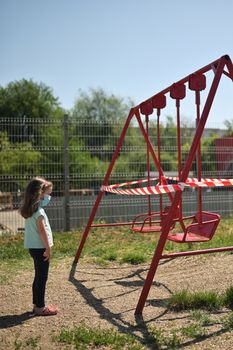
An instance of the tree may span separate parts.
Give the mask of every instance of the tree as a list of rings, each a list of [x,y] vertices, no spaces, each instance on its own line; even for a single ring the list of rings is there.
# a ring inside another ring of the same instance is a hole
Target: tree
[[[63,111],[59,103],[58,98],[54,96],[51,88],[42,83],[38,84],[31,80],[21,79],[23,80],[11,82],[5,87],[0,87],[0,117],[4,118],[8,121],[0,131],[7,131],[10,142],[21,142],[30,141],[33,145],[37,143],[40,138],[42,129],[41,127],[43,121],[45,121],[52,117],[61,118],[63,114]],[[41,122],[41,124],[29,122],[31,119],[36,120]],[[11,133],[12,123],[14,124],[14,134]]]
[[[70,188],[99,188],[102,181],[104,175],[107,169],[108,163],[102,161],[96,157],[92,156],[88,151],[86,151],[82,141],[78,137],[73,138],[71,134],[71,138],[69,140],[69,161],[70,181],[69,179],[70,184]]]
[[[233,136],[233,118],[232,120],[228,121],[230,120],[225,120],[224,122],[224,126],[225,125],[227,129],[226,136]]]
[[[79,122],[74,132],[83,140],[85,146],[89,148],[91,154],[102,159],[103,154],[102,150],[106,149],[110,145],[112,145],[112,138],[119,137],[122,125],[118,126],[125,121],[130,109],[132,106],[132,101],[125,102],[124,100],[113,95],[109,95],[101,89],[90,89],[90,93],[86,93],[80,90],[80,95],[76,102],[72,111],[72,120],[78,120]]]
[[[61,163],[61,157],[63,157],[63,148],[62,150],[64,136],[63,127],[63,116],[64,112],[60,105],[58,98],[54,96],[51,88],[42,83],[37,83],[32,80],[21,79],[23,80],[10,82],[6,87],[0,87],[0,109],[1,127],[0,132],[6,133],[8,146],[3,153],[5,164],[9,169],[8,175],[17,175],[19,164],[23,164],[24,170],[20,167],[24,174],[29,176],[37,174],[53,174],[55,166],[57,173],[63,173],[63,163]],[[30,153],[34,160],[29,165],[29,159]],[[8,162],[6,162],[7,156],[9,154]]]
[[[6,132],[0,132],[0,173],[9,179],[13,178],[13,185],[18,189],[22,189],[25,184],[25,180],[21,179],[20,179],[22,172],[24,176],[24,179],[28,176],[32,176],[36,173],[40,174],[40,163],[42,158],[41,153],[33,149],[31,144],[29,142],[13,143],[15,144],[10,143]],[[12,191],[12,185],[11,181],[5,181],[2,185],[1,191]]]

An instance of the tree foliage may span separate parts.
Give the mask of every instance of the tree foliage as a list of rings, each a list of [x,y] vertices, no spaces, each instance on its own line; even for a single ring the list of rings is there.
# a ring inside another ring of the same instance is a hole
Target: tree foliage
[[[79,97],[76,101],[73,109],[72,110],[72,118],[76,118],[82,120],[90,122],[111,123],[117,122],[125,120],[130,108],[132,105],[132,101],[125,102],[123,98],[119,98],[112,94],[108,95],[104,90],[100,88],[101,89],[90,89],[89,94],[81,91]]]
[[[18,174],[23,174],[25,178],[39,174],[51,174],[54,162],[60,163],[60,152],[46,152],[47,145],[60,146],[63,144],[63,132],[61,126],[62,118],[64,113],[57,98],[53,94],[52,89],[43,83],[37,83],[32,80],[21,79],[23,80],[11,82],[5,87],[0,87],[1,148],[2,146],[1,159],[1,172],[15,178],[19,178]],[[20,181],[16,180],[18,184],[17,187],[22,187]],[[61,172],[61,168],[57,172]]]
[[[41,170],[40,165],[42,158],[41,153],[33,149],[32,145],[28,142],[17,142],[13,144],[9,142],[9,139],[6,132],[0,132],[0,172],[2,176],[5,176],[10,179],[11,178],[13,179],[14,187],[19,188],[23,187],[25,184],[23,180],[17,180],[11,175],[19,174],[23,174],[25,179],[28,176],[32,176],[35,174],[40,174]],[[9,182],[5,182],[0,190],[7,191],[10,184]]]
[[[226,136],[228,136],[232,137],[233,135],[233,119],[231,120],[226,120],[224,121],[224,125],[225,125],[227,129]]]
[[[86,93],[80,90],[80,95],[75,104],[71,114],[73,120],[79,120],[79,126],[74,131],[83,141],[85,146],[89,147],[91,154],[101,158],[101,155],[99,151],[107,147],[112,144],[112,138],[119,136],[120,129],[118,125],[125,120],[132,105],[132,101],[125,102],[124,100],[113,95],[109,95],[101,89],[90,89],[89,93]]]
[[[8,134],[10,142],[23,142],[28,141],[36,144],[40,138],[42,129],[39,124],[28,123],[28,120],[33,119],[42,122],[47,120],[50,118],[61,118],[63,114],[63,111],[59,103],[58,98],[54,97],[52,89],[43,83],[36,83],[31,80],[21,79],[23,80],[11,82],[5,87],[0,87],[0,114],[1,118],[5,118],[8,122],[1,131],[6,131]],[[11,121],[15,123],[14,134],[11,133],[10,126]]]

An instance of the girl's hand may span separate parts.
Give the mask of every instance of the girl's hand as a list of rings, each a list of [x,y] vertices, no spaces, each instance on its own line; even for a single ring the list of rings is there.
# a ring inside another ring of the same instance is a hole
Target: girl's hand
[[[46,248],[44,253],[43,254],[44,258],[45,257],[44,261],[49,261],[49,260],[51,256],[51,248],[49,247],[50,248]]]

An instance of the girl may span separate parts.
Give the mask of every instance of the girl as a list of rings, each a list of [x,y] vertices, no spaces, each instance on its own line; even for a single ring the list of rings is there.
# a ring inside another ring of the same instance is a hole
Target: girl
[[[30,254],[34,261],[35,275],[34,280],[32,285],[33,303],[34,304],[33,311],[35,315],[48,316],[57,314],[57,308],[52,305],[45,305],[45,289],[48,276],[49,264],[51,253],[51,249],[53,245],[53,238],[51,228],[46,214],[43,208],[50,202],[53,184],[41,177],[34,177],[29,183],[26,188],[23,201],[20,209],[20,213],[25,219],[25,226],[24,247],[28,249]]]

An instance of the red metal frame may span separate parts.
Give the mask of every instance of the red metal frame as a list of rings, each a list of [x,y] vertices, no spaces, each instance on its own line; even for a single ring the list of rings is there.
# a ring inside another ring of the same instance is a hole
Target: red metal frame
[[[178,156],[178,163],[179,177],[181,182],[185,182],[187,178],[195,156],[197,153],[198,165],[198,176],[200,177],[201,164],[200,157],[200,141],[210,110],[221,78],[223,74],[233,80],[233,66],[229,56],[225,55],[220,58],[158,93],[137,106],[131,109],[121,134],[116,148],[103,181],[103,186],[107,185],[110,176],[132,118],[136,117],[138,123],[147,145],[147,158],[152,157],[155,165],[159,172],[159,177],[166,185],[166,179],[164,179],[164,174],[160,164],[160,150],[158,153],[158,159],[149,138],[148,131],[144,127],[141,118],[140,113],[146,116],[147,120],[149,115],[153,113],[153,108],[157,108],[157,113],[158,119],[160,114],[160,108],[165,107],[166,103],[165,94],[170,93],[172,98],[176,99],[178,122],[179,124],[179,100],[183,98],[185,93],[185,84],[189,81],[189,87],[193,90],[195,90],[197,110],[197,126],[195,135],[186,162],[181,170],[180,153]],[[182,191],[177,191],[175,195],[169,194],[171,205],[163,224],[161,234],[151,262],[150,266],[135,312],[137,314],[141,314],[142,312],[156,272],[160,259],[171,258],[182,256],[211,253],[221,251],[228,251],[233,250],[233,247],[227,247],[190,252],[182,252],[170,254],[162,254],[171,227],[181,204]],[[96,214],[98,207],[103,195],[101,190],[98,195],[90,216],[74,259],[74,263],[77,263],[89,232],[92,227],[103,227],[129,225],[131,223],[107,224],[92,224]],[[199,90],[202,90],[203,82],[192,80],[192,76],[201,76],[212,69],[214,76],[201,116],[199,108],[200,100]],[[178,143],[180,130],[178,125]],[[198,197],[201,199],[201,190]],[[160,148],[160,143],[157,147]]]

